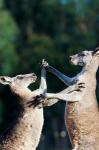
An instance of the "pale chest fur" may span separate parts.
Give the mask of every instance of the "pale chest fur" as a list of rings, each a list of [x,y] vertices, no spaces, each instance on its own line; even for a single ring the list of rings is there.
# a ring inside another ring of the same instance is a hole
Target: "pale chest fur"
[[[98,113],[98,105],[97,103],[95,89],[96,91],[96,81],[93,77],[92,79],[92,76],[87,76],[87,79],[86,77],[86,73],[85,75],[81,75],[78,77],[78,81],[76,82],[81,83],[81,82],[85,83],[85,87],[82,91],[79,97],[79,101],[77,102],[71,103],[73,102],[67,102],[66,113],[67,111],[68,115],[74,116],[75,114],[75,117],[79,115],[87,114],[87,116],[91,115],[89,114],[94,112]]]
[[[31,150],[35,150],[39,142],[40,138],[43,125],[44,120],[43,115],[43,109],[34,109],[30,111],[25,112],[22,118],[18,118],[20,119],[16,122],[16,124],[9,134],[10,135],[7,135],[5,139],[2,142],[2,144],[0,144],[0,150],[27,150],[27,149]]]
[[[80,75],[77,82],[84,82],[85,84],[85,88],[82,93],[80,97],[80,100],[81,101],[72,103],[73,102],[67,102],[66,111],[65,118],[66,116],[66,123],[67,129],[69,133],[71,141],[72,144],[75,145],[75,143],[83,143],[82,146],[84,143],[86,141],[87,144],[91,142],[94,144],[95,143],[94,139],[98,140],[99,143],[99,115],[98,104],[97,104],[95,91],[96,85],[96,81],[94,77],[92,79],[91,73],[86,79],[86,73],[84,77],[84,75]],[[84,140],[86,138],[87,140]],[[97,150],[99,149],[94,149]],[[89,140],[88,142],[88,138]],[[94,150],[93,148],[92,150]]]

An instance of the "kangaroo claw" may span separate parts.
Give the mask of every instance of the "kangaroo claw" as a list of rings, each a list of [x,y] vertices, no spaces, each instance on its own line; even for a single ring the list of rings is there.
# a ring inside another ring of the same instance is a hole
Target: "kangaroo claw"
[[[70,88],[70,89],[68,93],[71,93],[75,91],[80,92],[82,92],[83,88],[85,88],[85,83],[79,83],[72,85]]]
[[[44,59],[42,59],[41,66],[42,67],[47,68],[49,66],[48,62]]]
[[[43,96],[45,95],[41,94],[39,95],[38,95],[30,101],[28,102],[27,103],[28,108],[29,107],[33,107],[34,108],[40,105],[41,103],[42,105],[42,101],[43,102],[45,97]]]

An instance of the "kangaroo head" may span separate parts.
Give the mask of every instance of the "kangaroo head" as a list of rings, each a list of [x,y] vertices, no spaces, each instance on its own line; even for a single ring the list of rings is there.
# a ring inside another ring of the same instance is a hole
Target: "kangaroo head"
[[[95,57],[99,57],[99,48],[97,48],[93,51],[90,51],[86,50],[74,55],[70,56],[70,60],[73,65],[86,66],[84,65],[90,64],[94,56]]]
[[[0,76],[0,83],[4,85],[9,85],[11,89],[12,92],[16,94],[22,96],[20,95],[24,93],[25,95],[25,92],[29,90],[28,87],[31,83],[35,82],[37,77],[35,77],[37,76],[33,73],[30,74],[18,75],[14,77],[2,76]]]

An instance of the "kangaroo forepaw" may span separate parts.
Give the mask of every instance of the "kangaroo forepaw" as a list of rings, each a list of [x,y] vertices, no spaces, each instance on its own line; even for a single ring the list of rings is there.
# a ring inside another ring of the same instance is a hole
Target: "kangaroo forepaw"
[[[41,95],[37,95],[37,96],[32,99],[34,100],[29,101],[27,104],[28,107],[33,107],[33,108],[37,107],[41,108],[42,106],[42,102],[43,102],[45,98],[43,94],[39,94]]]
[[[84,87],[85,89],[85,83],[82,82],[77,84],[77,89],[74,90],[76,91],[82,91],[83,89]]]
[[[41,66],[41,67],[48,68],[49,64],[48,63],[45,59],[42,59]]]
[[[69,90],[68,93],[71,93],[75,91],[81,92],[83,89],[84,87],[85,89],[85,83],[79,83],[75,84],[69,87],[71,88]]]

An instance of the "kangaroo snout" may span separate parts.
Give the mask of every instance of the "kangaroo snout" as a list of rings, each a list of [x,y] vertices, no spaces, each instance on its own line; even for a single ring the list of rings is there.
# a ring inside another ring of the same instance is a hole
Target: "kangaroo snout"
[[[69,56],[70,61],[73,57],[74,56]]]

